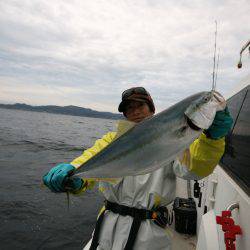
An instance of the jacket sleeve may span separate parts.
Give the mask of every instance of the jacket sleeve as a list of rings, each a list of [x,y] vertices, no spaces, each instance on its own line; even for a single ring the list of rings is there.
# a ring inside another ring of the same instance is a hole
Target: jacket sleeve
[[[184,179],[190,180],[194,180],[194,179],[198,180],[203,178],[211,174],[219,162],[224,152],[225,148],[225,137],[218,139],[213,139],[207,138],[205,134],[203,133],[190,145],[189,149],[185,150],[181,156],[173,163],[173,169],[176,175]]]
[[[116,135],[116,132],[110,132],[106,134],[100,139],[96,140],[96,141],[92,147],[85,150],[84,150],[83,154],[72,161],[71,164],[72,165],[76,168],[80,167],[80,166],[86,162],[111,143],[114,139]],[[73,193],[74,194],[79,194],[85,191],[94,187],[95,183],[96,182],[92,179],[85,179],[86,178],[83,179],[84,183],[83,187],[78,191]]]

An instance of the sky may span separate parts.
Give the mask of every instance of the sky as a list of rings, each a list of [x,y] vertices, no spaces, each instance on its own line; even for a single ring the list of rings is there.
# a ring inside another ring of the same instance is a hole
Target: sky
[[[214,46],[215,20],[218,24],[217,46],[220,50],[220,57],[217,81],[217,90],[226,95],[243,78],[250,73],[250,59],[246,52],[242,55],[243,67],[239,70],[236,66],[239,60],[239,53],[242,47],[250,38],[250,2],[246,0],[203,1],[199,0],[180,1],[176,0],[77,0],[69,1],[57,0],[45,1],[31,0],[13,1],[0,1],[0,103],[26,103],[32,105],[74,105],[102,111],[116,112],[123,90],[136,86],[144,86],[152,95],[158,112],[188,96],[197,92],[211,89],[212,81]]]

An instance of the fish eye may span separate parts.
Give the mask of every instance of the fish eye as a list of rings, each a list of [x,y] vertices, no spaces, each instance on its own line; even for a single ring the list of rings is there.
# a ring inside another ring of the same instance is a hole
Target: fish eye
[[[210,96],[205,96],[204,99],[205,102],[208,102],[210,100]]]

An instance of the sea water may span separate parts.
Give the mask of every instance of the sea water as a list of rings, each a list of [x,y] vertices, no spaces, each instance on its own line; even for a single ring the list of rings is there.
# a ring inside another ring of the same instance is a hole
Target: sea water
[[[70,207],[68,212],[66,194],[54,194],[47,188],[42,185],[42,176],[58,163],[68,162],[77,157],[87,148],[93,145],[95,141],[109,131],[114,131],[116,121],[104,119],[72,116],[16,110],[0,109],[0,249],[6,250],[11,249],[82,249],[89,239],[94,228],[97,214],[103,203],[103,198],[98,192],[98,187],[79,196],[70,196]]]

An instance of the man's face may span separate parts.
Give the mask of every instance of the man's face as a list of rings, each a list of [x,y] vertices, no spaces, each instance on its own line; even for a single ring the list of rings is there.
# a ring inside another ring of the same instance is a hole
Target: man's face
[[[127,119],[130,121],[138,123],[145,119],[146,118],[151,117],[153,114],[153,112],[152,112],[147,104],[147,103],[136,101],[131,101],[126,105],[124,113]]]

